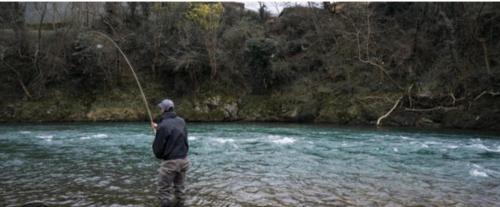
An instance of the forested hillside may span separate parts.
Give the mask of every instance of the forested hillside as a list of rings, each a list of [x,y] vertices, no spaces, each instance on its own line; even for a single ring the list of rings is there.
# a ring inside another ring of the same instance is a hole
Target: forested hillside
[[[90,31],[99,31],[108,35],[123,49],[138,73],[152,107],[163,98],[170,97],[177,103],[177,112],[191,121],[297,121],[357,125],[404,126],[481,129],[500,129],[500,3],[311,3],[307,6],[288,6],[277,15],[272,15],[264,5],[256,12],[244,9],[240,3],[67,3],[0,3],[0,71],[0,121],[60,121],[143,120],[147,119],[136,85],[124,60],[110,42]],[[37,13],[38,22],[29,22],[26,18],[27,6]]]

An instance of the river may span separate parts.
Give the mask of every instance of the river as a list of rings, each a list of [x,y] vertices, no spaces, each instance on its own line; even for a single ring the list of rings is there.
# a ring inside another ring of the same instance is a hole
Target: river
[[[419,130],[348,128],[327,126],[292,124],[220,123],[189,123],[190,159],[192,163],[187,180],[187,206],[408,206],[500,206],[500,136],[473,132],[456,131],[452,132]],[[154,158],[151,150],[152,134],[145,123],[62,123],[58,124],[0,124],[0,206],[17,206],[30,202],[42,202],[49,205],[78,206],[157,206],[155,192],[156,171],[160,162]]]

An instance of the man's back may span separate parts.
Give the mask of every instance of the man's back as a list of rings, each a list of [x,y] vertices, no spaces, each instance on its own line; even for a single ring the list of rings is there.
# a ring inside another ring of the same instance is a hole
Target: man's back
[[[187,136],[187,132],[186,125],[185,121],[180,117],[176,116],[175,112],[167,112],[163,114],[161,121],[158,125],[157,131],[153,145],[153,150],[156,157],[163,160],[180,159],[187,157],[188,152],[189,148]]]

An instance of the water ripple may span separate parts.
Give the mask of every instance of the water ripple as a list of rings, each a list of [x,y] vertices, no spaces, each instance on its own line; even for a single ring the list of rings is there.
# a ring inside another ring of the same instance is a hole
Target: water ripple
[[[417,132],[319,127],[304,125],[254,124],[189,124],[190,158],[192,165],[188,173],[187,184],[188,206],[496,206],[500,201],[500,142],[499,137],[421,131]],[[41,202],[51,205],[74,206],[156,206],[156,174],[159,163],[151,153],[152,137],[144,123],[109,123],[79,124],[68,124],[0,126],[0,167],[7,170],[0,171],[0,206],[18,206],[28,202]]]

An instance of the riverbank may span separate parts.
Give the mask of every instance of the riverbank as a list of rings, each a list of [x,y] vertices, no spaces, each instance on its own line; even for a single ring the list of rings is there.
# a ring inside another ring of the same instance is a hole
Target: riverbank
[[[172,97],[177,106],[177,112],[189,121],[206,122],[229,122],[236,121],[321,123],[352,126],[375,126],[378,119],[392,108],[400,95],[396,93],[368,94],[361,93],[350,95],[341,94],[323,93],[319,91],[308,92],[295,89],[261,95],[211,92],[195,96],[191,95],[177,97],[167,94],[157,85],[152,84],[145,89],[153,114],[157,114],[157,108],[155,104],[165,97]],[[147,114],[135,88],[131,87],[123,87],[102,92],[90,94],[77,94],[61,89],[52,89],[47,97],[36,100],[21,99],[3,100],[0,104],[0,122],[38,122],[99,121],[148,121]],[[473,103],[461,104],[451,107],[408,108],[400,105],[381,122],[381,126],[429,128],[487,130],[499,131],[500,127],[500,102],[498,97],[485,95]]]
[[[11,3],[1,7],[13,14],[11,24],[6,24],[0,32],[0,95],[0,122],[104,121],[147,121],[147,116],[129,66],[111,42],[88,31],[98,31],[110,36],[127,56],[146,90],[146,95],[153,110],[161,99],[168,97],[176,101],[178,113],[190,121],[261,121],[324,123],[358,126],[383,126],[491,130],[500,130],[500,67],[499,42],[495,34],[500,33],[500,27],[490,23],[492,14],[499,13],[497,4],[472,4],[466,7],[455,3],[424,3],[420,4],[386,3],[360,4],[356,3],[324,4],[313,6],[288,5],[278,16],[266,15],[265,6],[258,12],[242,10],[245,5],[189,3],[161,4],[96,4],[94,8],[102,13],[86,23],[76,22],[29,24],[23,20],[23,7],[46,8],[28,3]],[[209,30],[193,15],[210,6],[225,8],[208,10],[220,12],[211,24],[218,26]],[[55,8],[77,8],[81,5],[49,4]],[[47,9],[47,17],[51,16],[58,9]],[[152,11],[140,14],[135,11]]]

